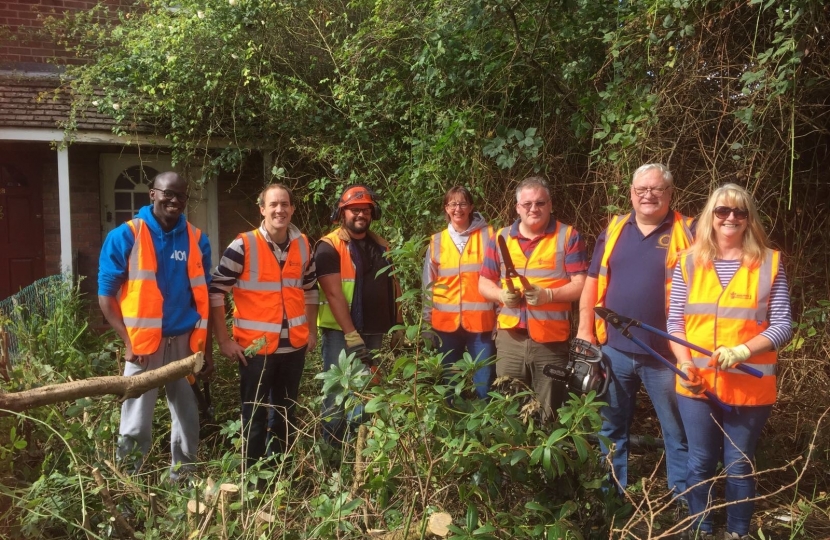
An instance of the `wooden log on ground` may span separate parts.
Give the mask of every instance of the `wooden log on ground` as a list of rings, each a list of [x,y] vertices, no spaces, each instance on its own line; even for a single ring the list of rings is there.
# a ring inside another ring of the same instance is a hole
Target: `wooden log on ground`
[[[203,354],[199,352],[186,358],[173,362],[161,368],[129,377],[121,376],[111,376],[99,377],[42,387],[15,393],[0,393],[0,410],[20,412],[40,406],[75,400],[80,398],[107,395],[117,395],[123,400],[137,397],[151,389],[160,387],[167,383],[200,371],[203,364]]]

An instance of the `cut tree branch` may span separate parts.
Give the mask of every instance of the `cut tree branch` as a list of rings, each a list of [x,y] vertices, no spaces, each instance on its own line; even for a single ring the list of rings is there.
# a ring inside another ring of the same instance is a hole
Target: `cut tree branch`
[[[157,388],[175,380],[200,371],[203,364],[203,354],[199,352],[190,356],[154,370],[129,377],[121,376],[112,376],[98,377],[37,388],[20,392],[0,394],[0,415],[9,414],[5,411],[19,412],[46,405],[75,400],[80,398],[113,394],[119,396],[121,400],[138,397],[152,388]]]

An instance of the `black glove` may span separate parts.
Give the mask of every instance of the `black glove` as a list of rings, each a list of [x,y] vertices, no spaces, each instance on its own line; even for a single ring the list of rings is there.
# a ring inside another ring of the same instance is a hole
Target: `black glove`
[[[365,344],[361,343],[352,347],[346,347],[345,350],[346,354],[349,355],[354,354],[355,358],[361,361],[367,368],[371,368],[373,364],[373,359],[370,351],[366,348]]]

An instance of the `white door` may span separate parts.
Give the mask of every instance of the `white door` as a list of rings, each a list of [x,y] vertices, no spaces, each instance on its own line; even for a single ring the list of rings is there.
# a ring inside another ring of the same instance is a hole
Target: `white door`
[[[178,167],[173,167],[169,154],[100,154],[101,202],[101,217],[102,229],[104,236],[119,225],[133,218],[140,208],[150,203],[149,196],[149,189],[154,177],[161,172],[172,170],[183,174]],[[204,186],[199,186],[190,177],[199,178],[199,171],[191,171],[183,176],[188,179],[190,196],[186,213],[188,220],[209,236],[212,254],[212,266],[216,265],[221,255],[217,252],[218,228],[218,207],[216,197],[216,180],[211,178]]]

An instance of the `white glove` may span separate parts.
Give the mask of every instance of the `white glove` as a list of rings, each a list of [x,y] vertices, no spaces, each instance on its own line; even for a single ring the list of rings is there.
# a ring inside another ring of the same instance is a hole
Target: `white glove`
[[[526,289],[524,293],[528,305],[533,306],[541,306],[552,302],[553,291],[552,289],[542,288],[536,285],[531,285],[531,289]]]
[[[521,292],[518,291],[512,292],[507,289],[503,289],[501,292],[499,297],[501,302],[505,307],[512,308],[518,308],[520,304],[522,296]]]
[[[744,362],[751,356],[751,352],[746,345],[741,344],[734,347],[718,347],[713,354],[711,358],[710,366],[714,367],[718,363],[721,369],[729,369],[739,364]]]

